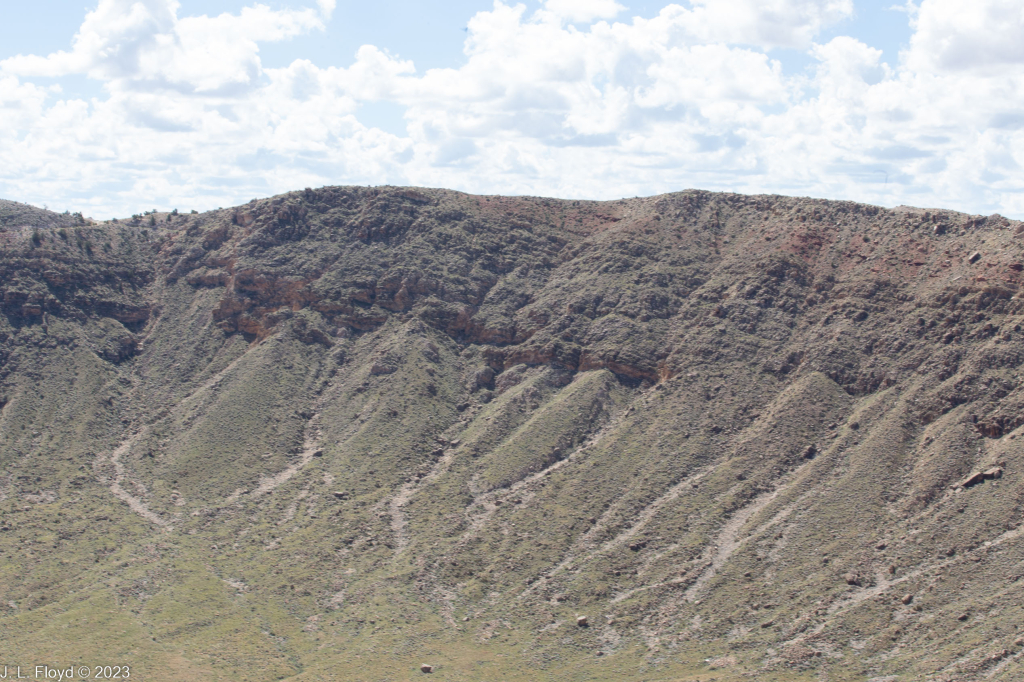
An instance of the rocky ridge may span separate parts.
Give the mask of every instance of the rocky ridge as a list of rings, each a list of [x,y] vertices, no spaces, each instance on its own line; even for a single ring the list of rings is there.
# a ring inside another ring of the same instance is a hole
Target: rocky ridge
[[[21,656],[42,654],[56,636],[66,654],[130,651],[153,679],[419,677],[422,660],[448,679],[751,679],[1014,679],[1020,673],[1021,481],[1024,225],[1001,217],[782,197],[688,192],[612,202],[474,196],[434,189],[324,187],[203,214],[168,214],[100,224],[0,201],[0,510],[3,514],[0,635]]]

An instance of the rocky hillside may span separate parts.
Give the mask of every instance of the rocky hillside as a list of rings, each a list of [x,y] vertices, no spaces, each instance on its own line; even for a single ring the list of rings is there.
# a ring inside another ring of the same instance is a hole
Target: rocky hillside
[[[202,214],[155,213],[102,224],[0,201],[0,636],[8,665],[132,665],[132,678],[150,680],[400,680],[421,677],[424,663],[444,680],[1017,680],[1024,676],[1024,299],[1024,225],[1001,217],[779,197],[690,192],[611,202],[473,196],[432,189],[326,187]]]

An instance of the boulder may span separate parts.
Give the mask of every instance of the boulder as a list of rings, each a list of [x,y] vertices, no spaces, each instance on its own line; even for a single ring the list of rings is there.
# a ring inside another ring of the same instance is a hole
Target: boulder
[[[376,361],[372,363],[370,370],[370,374],[375,376],[380,375],[390,374],[394,372],[396,368],[393,367],[380,361]]]
[[[982,471],[973,473],[968,476],[955,485],[954,488],[969,488],[986,480],[992,480],[1001,478],[1004,470],[998,466]]]

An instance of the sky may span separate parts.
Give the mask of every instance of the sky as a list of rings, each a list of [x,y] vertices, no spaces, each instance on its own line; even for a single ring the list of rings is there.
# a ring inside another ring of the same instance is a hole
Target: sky
[[[449,0],[445,2],[313,0],[37,0],[33,3],[5,2],[0,30],[0,197],[104,219],[154,209],[205,210],[297,189],[327,185],[417,185],[488,194],[524,194],[583,199],[645,196],[691,188],[855,200],[884,206],[909,205],[1024,218],[1024,7],[1020,0],[881,0],[641,0]]]

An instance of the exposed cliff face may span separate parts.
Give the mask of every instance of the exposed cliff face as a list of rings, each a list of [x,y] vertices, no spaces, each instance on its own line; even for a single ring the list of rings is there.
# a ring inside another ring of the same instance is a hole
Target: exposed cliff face
[[[379,679],[412,676],[424,656],[452,679],[576,677],[643,679],[711,674],[721,680],[774,674],[854,680],[890,674],[1019,677],[1021,541],[1024,309],[1021,294],[1024,227],[1003,218],[803,199],[690,192],[610,203],[486,197],[427,189],[322,187],[206,214],[100,225],[0,202],[0,503],[3,514],[0,635],[28,659],[58,639],[71,656],[131,648],[152,679],[303,676]]]

